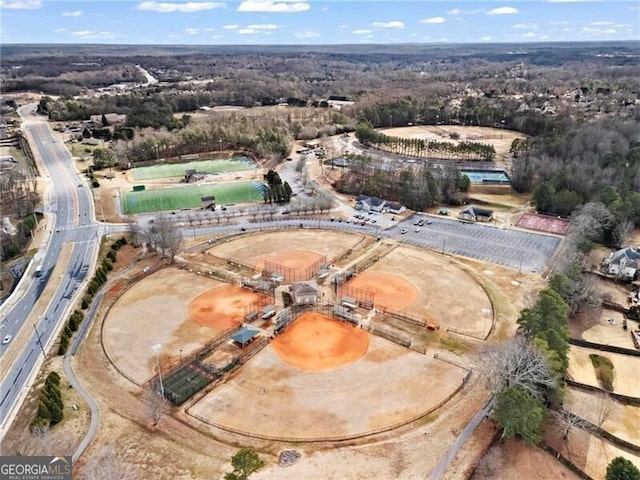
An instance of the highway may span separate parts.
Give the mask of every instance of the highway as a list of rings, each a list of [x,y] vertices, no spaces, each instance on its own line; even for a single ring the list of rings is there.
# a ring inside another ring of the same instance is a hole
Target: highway
[[[92,272],[102,236],[108,231],[108,226],[95,222],[91,189],[76,168],[69,151],[53,133],[46,122],[30,115],[34,106],[30,105],[21,110],[24,121],[23,129],[28,137],[35,156],[39,157],[46,170],[39,175],[48,178],[48,189],[44,201],[44,213],[51,216],[52,221],[32,265],[25,274],[23,282],[0,310],[1,336],[10,335],[14,338],[9,344],[0,345],[0,361],[2,365],[2,382],[0,386],[0,440],[4,437],[8,427],[30,388],[43,360],[42,350],[47,351],[67,319],[67,311],[84,280]],[[57,288],[43,315],[36,319],[32,313],[36,302],[49,282],[55,282]],[[52,278],[52,273],[60,258],[64,243],[72,243],[72,249],[69,261],[57,278]],[[16,340],[20,330],[28,332],[28,339],[12,362],[6,354]],[[33,273],[38,264],[42,267],[42,277],[34,278]]]

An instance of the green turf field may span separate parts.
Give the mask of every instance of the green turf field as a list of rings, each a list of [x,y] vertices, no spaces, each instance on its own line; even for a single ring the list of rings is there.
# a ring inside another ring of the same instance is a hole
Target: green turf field
[[[132,169],[132,178],[137,181],[144,180],[179,177],[183,177],[186,170],[195,170],[200,173],[207,173],[212,174],[252,170],[257,168],[256,164],[250,159],[244,156],[226,158],[211,160],[206,160],[192,161],[183,163],[165,164],[140,167],[136,167]]]
[[[262,201],[264,196],[260,193],[264,186],[258,182],[235,182],[213,185],[204,185],[140,191],[141,192],[122,192],[122,206],[124,214],[133,214],[158,211],[175,210],[185,208],[199,208],[201,204],[201,197],[215,195],[217,205],[225,205],[235,203],[246,203]]]

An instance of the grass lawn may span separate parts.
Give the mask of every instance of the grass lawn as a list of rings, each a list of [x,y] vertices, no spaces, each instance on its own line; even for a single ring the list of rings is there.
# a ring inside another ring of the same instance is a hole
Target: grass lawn
[[[179,177],[183,177],[186,170],[195,170],[200,173],[207,173],[212,174],[251,170],[258,168],[250,158],[243,156],[226,158],[211,160],[202,160],[182,163],[164,164],[132,168],[132,177],[135,181],[154,179]]]
[[[201,196],[215,196],[217,205],[225,205],[235,203],[250,203],[264,200],[260,190],[262,184],[258,182],[235,182],[226,184],[190,186],[134,192],[122,192],[122,205],[124,214],[134,214],[148,212],[171,210],[186,208],[197,208],[201,206]]]

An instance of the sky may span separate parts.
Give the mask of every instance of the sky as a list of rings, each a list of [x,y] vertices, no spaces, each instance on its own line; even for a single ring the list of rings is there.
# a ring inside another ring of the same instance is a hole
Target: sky
[[[75,0],[0,0],[0,43],[181,44],[298,44],[483,43],[502,43],[640,40],[640,3],[636,1],[584,0],[441,1],[421,0],[388,1],[384,0],[239,0],[232,1],[204,0]]]

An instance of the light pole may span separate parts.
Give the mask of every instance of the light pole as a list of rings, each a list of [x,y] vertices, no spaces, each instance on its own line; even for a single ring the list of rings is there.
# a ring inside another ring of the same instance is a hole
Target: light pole
[[[43,355],[43,359],[46,359],[46,355],[42,344],[40,335],[38,331],[35,323],[34,322],[33,326],[37,336],[39,346],[40,346]]]
[[[182,363],[182,355],[183,349],[180,349],[180,363]]]
[[[159,362],[159,357],[158,355],[160,350],[162,346],[161,344],[156,344],[152,346],[151,345],[151,350],[155,352],[156,356],[156,361],[159,380],[161,394],[164,398],[164,390]]]

